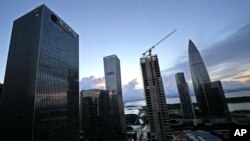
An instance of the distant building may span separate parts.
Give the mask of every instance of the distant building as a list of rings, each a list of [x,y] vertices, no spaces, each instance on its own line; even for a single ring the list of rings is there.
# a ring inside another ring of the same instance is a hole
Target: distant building
[[[140,58],[140,62],[143,80],[144,85],[144,89],[146,100],[150,130],[150,140],[153,141],[167,141],[172,139],[171,136],[171,130],[168,112],[163,85],[162,79],[161,76],[159,64],[158,60],[157,55],[148,55]]]
[[[108,90],[91,89],[89,90],[85,90],[81,91],[81,95],[80,99],[81,107],[80,105],[81,113],[80,117],[81,125],[81,129],[83,132],[84,140],[93,141],[113,141],[115,140],[115,136],[114,132],[115,132],[113,121],[114,119],[111,106],[110,95]]]
[[[15,141],[19,140],[28,141],[79,141],[79,83],[78,79],[79,63],[79,36],[56,14],[43,4],[14,21],[11,37],[5,77],[4,84],[4,94],[2,100],[0,112],[0,141]]]
[[[208,103],[206,97],[206,95],[204,91],[203,86],[205,83],[209,83],[211,82],[210,79],[208,72],[201,56],[197,48],[191,40],[189,40],[188,50],[189,62],[192,79],[194,90],[198,106],[199,106],[199,111],[201,112],[202,116],[208,116],[209,114],[209,108]]]
[[[184,74],[185,73],[177,73],[175,76],[177,86],[180,98],[180,102],[183,115],[183,118],[186,119],[194,119],[195,115],[194,114],[193,104],[191,99],[189,91],[188,84],[185,79]]]
[[[111,100],[113,107],[115,116],[115,120],[114,121],[116,125],[116,129],[115,129],[117,136],[117,140],[124,139],[126,138],[125,118],[122,93],[121,77],[120,62],[119,58],[115,55],[111,55],[103,58],[104,64],[105,82],[106,86],[106,90],[108,90],[112,92]]]
[[[221,82],[219,81],[215,81],[213,82],[212,82],[204,84],[204,88],[206,95],[207,100],[208,102],[210,114],[210,116],[221,117],[230,117],[230,115],[228,107],[225,96],[222,86]]]
[[[209,116],[216,117],[222,117],[222,116],[230,118],[229,111],[224,93],[222,86],[220,81],[210,82],[210,78],[205,65],[201,56],[198,50],[194,44],[190,39],[189,42],[189,49],[188,47],[189,62],[192,79],[195,93],[197,101],[201,114],[201,116],[205,116],[205,117]]]
[[[3,93],[3,84],[0,83],[0,103],[1,105],[1,100]]]

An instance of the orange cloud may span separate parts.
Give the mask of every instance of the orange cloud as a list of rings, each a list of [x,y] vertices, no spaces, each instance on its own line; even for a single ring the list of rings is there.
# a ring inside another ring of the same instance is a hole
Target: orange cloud
[[[104,88],[105,86],[105,82],[103,81],[99,82],[96,82],[94,86],[95,88],[100,89]]]
[[[250,77],[242,77],[244,78],[240,78],[236,81],[239,81],[241,83],[247,83],[245,82],[250,81]]]

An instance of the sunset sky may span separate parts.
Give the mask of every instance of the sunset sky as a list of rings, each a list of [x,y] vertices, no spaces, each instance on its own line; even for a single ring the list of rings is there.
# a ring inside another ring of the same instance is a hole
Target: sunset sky
[[[17,0],[2,0],[0,7],[0,81],[3,84],[13,21],[38,6],[44,3],[59,16],[79,34],[80,40],[80,89],[100,88],[104,89],[104,77],[103,57],[114,54],[118,56],[121,62],[123,94],[125,100],[129,100],[143,98],[142,83],[139,63],[139,59],[146,50],[174,29],[178,31],[153,50],[153,54],[158,54],[166,96],[172,96],[177,95],[177,91],[174,76],[178,72],[184,72],[187,80],[189,83],[191,92],[193,91],[189,68],[187,50],[189,38],[193,41],[199,50],[207,67],[210,76],[212,80],[222,80],[224,89],[231,89],[241,87],[250,87],[250,0],[223,0],[219,1],[215,0],[205,1],[191,0],[187,1],[175,0],[91,0],[37,0],[33,1]]]

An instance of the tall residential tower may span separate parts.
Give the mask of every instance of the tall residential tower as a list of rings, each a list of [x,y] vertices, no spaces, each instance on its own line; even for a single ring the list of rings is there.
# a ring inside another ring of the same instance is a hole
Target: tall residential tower
[[[114,111],[115,117],[116,130],[118,137],[119,138],[124,139],[126,134],[125,121],[124,109],[123,102],[122,92],[121,77],[120,62],[119,58],[115,55],[111,55],[103,58],[104,64],[105,82],[106,86],[106,90],[108,90],[112,92],[111,96],[111,100]]]
[[[157,55],[153,55],[149,54],[151,55],[147,55],[140,58],[140,62],[143,80],[144,87],[144,91],[146,100],[150,130],[150,140],[153,141],[167,141],[171,140],[171,130],[168,112],[166,100],[160,70],[160,68]]]
[[[2,116],[0,118],[0,141],[6,141],[20,140],[27,141],[79,141],[79,85],[78,81],[79,59],[79,37],[62,19],[44,5],[41,5],[23,16],[14,21],[11,38],[7,63],[4,85],[4,94],[2,98],[2,102],[0,112]]]

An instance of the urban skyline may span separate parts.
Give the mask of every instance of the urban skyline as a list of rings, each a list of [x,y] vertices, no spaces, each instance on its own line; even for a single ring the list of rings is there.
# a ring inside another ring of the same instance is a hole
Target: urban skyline
[[[249,60],[248,53],[244,54],[248,50],[248,34],[250,30],[250,24],[246,24],[243,28],[234,32],[227,38],[218,37],[216,41],[221,40],[220,46],[216,47],[212,44],[200,53],[195,44],[189,39],[186,49],[187,61],[181,57],[181,47],[177,47],[172,54],[170,49],[164,51],[155,47],[160,43],[166,43],[165,39],[177,30],[164,37],[145,52],[146,48],[138,47],[126,56],[125,63],[137,61],[139,67],[142,84],[138,83],[139,76],[126,84],[122,86],[122,77],[128,79],[131,75],[128,70],[121,67],[123,61],[119,59],[121,54],[116,52],[103,56],[103,63],[104,77],[97,79],[98,83],[91,86],[84,82],[85,78],[91,81],[96,80],[95,76],[79,78],[79,66],[81,62],[80,56],[88,57],[88,66],[94,65],[98,66],[94,60],[90,60],[90,52],[86,51],[81,55],[79,43],[80,39],[77,31],[68,24],[60,14],[49,9],[46,4],[41,4],[17,18],[13,23],[5,73],[3,87],[3,94],[0,98],[0,120],[1,140],[70,140],[120,140],[146,140],[159,141],[195,139],[197,136],[200,140],[223,139],[229,140],[234,129],[230,129],[235,125],[249,125],[249,109],[244,104],[249,106],[249,98],[250,87],[246,84],[250,83]],[[229,81],[229,89],[242,88],[249,90],[245,97],[225,97],[224,89],[221,82],[222,78],[224,85]],[[167,103],[168,96],[174,96],[174,89],[179,92],[181,103],[172,104]],[[192,103],[188,84],[191,80],[197,102]],[[205,63],[212,61],[222,64],[212,66],[212,70],[207,70]],[[236,45],[241,47],[243,51],[235,59],[231,54],[236,52],[239,48],[235,49]],[[224,69],[238,68],[229,63],[240,65],[239,70],[235,69],[233,75]],[[132,60],[133,55],[138,49],[143,49],[140,56],[138,55],[136,60]],[[243,109],[229,110],[229,105],[235,102],[235,106],[239,106]],[[171,68],[159,69],[172,59]],[[129,105],[127,99],[135,100],[141,96],[144,100],[132,101],[133,105]],[[225,59],[223,63],[222,55],[234,59],[229,62]],[[188,118],[184,112],[190,111],[194,114]],[[222,53],[217,49],[227,45],[226,49]],[[90,46],[89,51],[94,51],[96,56],[99,52]],[[185,111],[183,106],[185,102],[190,106]],[[208,60],[202,58],[208,54],[212,55]],[[185,81],[184,72],[188,75]],[[214,74],[219,73],[210,78],[210,74]],[[123,55],[127,52],[122,48]],[[86,67],[86,73],[90,69]],[[196,107],[194,112],[192,106]],[[171,39],[166,40],[171,43]],[[173,56],[178,57],[173,60]],[[107,50],[110,48],[103,47]]]
[[[42,3],[46,4],[57,12],[81,34],[80,41],[80,54],[85,54],[80,56],[80,85],[81,89],[97,88],[105,88],[104,83],[104,74],[102,70],[102,57],[111,54],[117,54],[121,61],[122,81],[125,100],[130,100],[143,98],[142,83],[139,65],[134,61],[150,46],[174,28],[178,29],[174,36],[165,42],[155,50],[162,59],[161,64],[164,87],[166,90],[166,95],[177,96],[177,90],[174,78],[176,72],[183,71],[186,75],[187,81],[192,86],[190,74],[188,67],[187,56],[187,41],[191,38],[196,42],[204,56],[205,61],[212,80],[216,80],[221,79],[224,88],[249,87],[249,57],[248,38],[250,26],[249,25],[249,6],[248,1],[237,2],[233,1],[207,2],[184,2],[180,3],[171,1],[165,2],[161,1],[155,3],[147,2],[117,2],[111,1],[106,3],[98,2],[82,2],[78,1],[74,2],[40,1],[25,3],[6,1],[1,6],[2,13],[0,13],[0,18],[3,22],[0,26],[1,34],[0,50],[1,56],[0,69],[0,82],[3,82],[9,44],[9,40],[12,22],[16,18]],[[234,68],[234,64],[241,64],[241,68]],[[87,60],[95,60],[95,62],[89,65]],[[65,6],[72,11],[65,12]],[[116,13],[112,12],[119,9],[120,11]],[[210,58],[215,55],[217,58]],[[212,9],[206,5],[213,7]],[[200,14],[192,15],[200,12]],[[8,15],[3,14],[8,12]],[[100,10],[93,10],[96,8]],[[232,15],[231,11],[234,11]]]

